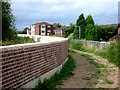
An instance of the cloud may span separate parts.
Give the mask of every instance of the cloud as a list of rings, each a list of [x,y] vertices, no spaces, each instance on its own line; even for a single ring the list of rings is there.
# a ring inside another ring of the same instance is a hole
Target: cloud
[[[120,0],[96,0],[98,1],[92,0],[86,0],[88,1],[82,0],[69,0],[69,3],[68,0],[32,0],[34,1],[26,0],[22,0],[18,2],[18,0],[12,0],[12,8],[14,16],[15,16],[16,22],[15,22],[18,29],[23,29],[26,25],[30,26],[29,25],[37,22],[46,21],[52,23],[59,22],[67,25],[72,22],[73,23],[75,23],[77,19],[81,13],[84,13],[85,17],[89,14],[91,14],[93,17],[95,21],[95,23],[101,24],[101,23],[105,24],[110,23],[116,23],[117,21],[117,17],[118,9],[117,11],[118,5],[118,1]]]

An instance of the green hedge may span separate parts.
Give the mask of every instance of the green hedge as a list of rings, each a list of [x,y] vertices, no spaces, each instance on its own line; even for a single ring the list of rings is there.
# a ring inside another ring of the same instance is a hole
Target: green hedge
[[[20,44],[28,43],[32,43],[36,42],[32,39],[28,37],[18,37],[20,36],[17,37],[12,40],[7,40],[2,42],[1,45],[4,46],[11,45]]]

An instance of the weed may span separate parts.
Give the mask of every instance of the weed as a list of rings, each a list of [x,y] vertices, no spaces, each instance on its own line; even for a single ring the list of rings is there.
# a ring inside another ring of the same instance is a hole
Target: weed
[[[120,66],[120,41],[114,41],[116,42],[112,42],[108,47],[109,48],[103,49],[98,49],[90,48],[87,46],[83,46],[82,44],[78,43],[70,42],[69,44],[70,48],[71,48],[85,52],[93,53],[94,54],[102,57],[107,59],[111,62],[118,66],[119,68]],[[103,65],[102,67],[104,67]]]
[[[81,54],[81,57],[83,57],[87,60],[92,60],[92,61],[96,59],[92,58],[93,57],[87,54]]]
[[[91,56],[87,54],[82,54],[80,55],[86,59],[86,60],[90,60],[90,63],[95,65],[97,69],[98,68],[106,68],[107,66],[103,64],[98,63],[94,61],[96,59]]]
[[[113,84],[113,81],[106,79],[104,80],[104,84]]]

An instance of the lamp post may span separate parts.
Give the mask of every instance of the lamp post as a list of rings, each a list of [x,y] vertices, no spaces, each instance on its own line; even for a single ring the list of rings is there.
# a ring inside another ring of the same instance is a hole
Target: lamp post
[[[80,26],[74,26],[77,27],[79,28],[79,40],[80,38]]]

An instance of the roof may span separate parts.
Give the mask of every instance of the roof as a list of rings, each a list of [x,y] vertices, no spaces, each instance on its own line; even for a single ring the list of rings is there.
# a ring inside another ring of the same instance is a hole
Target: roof
[[[57,28],[54,30],[63,30],[63,28]]]
[[[110,41],[115,39],[116,40],[120,40],[120,34],[118,34],[116,35],[110,39],[109,38]]]
[[[46,22],[38,22],[40,23],[36,23],[32,25],[38,25],[36,24],[41,25],[43,24],[48,25],[52,25]]]

